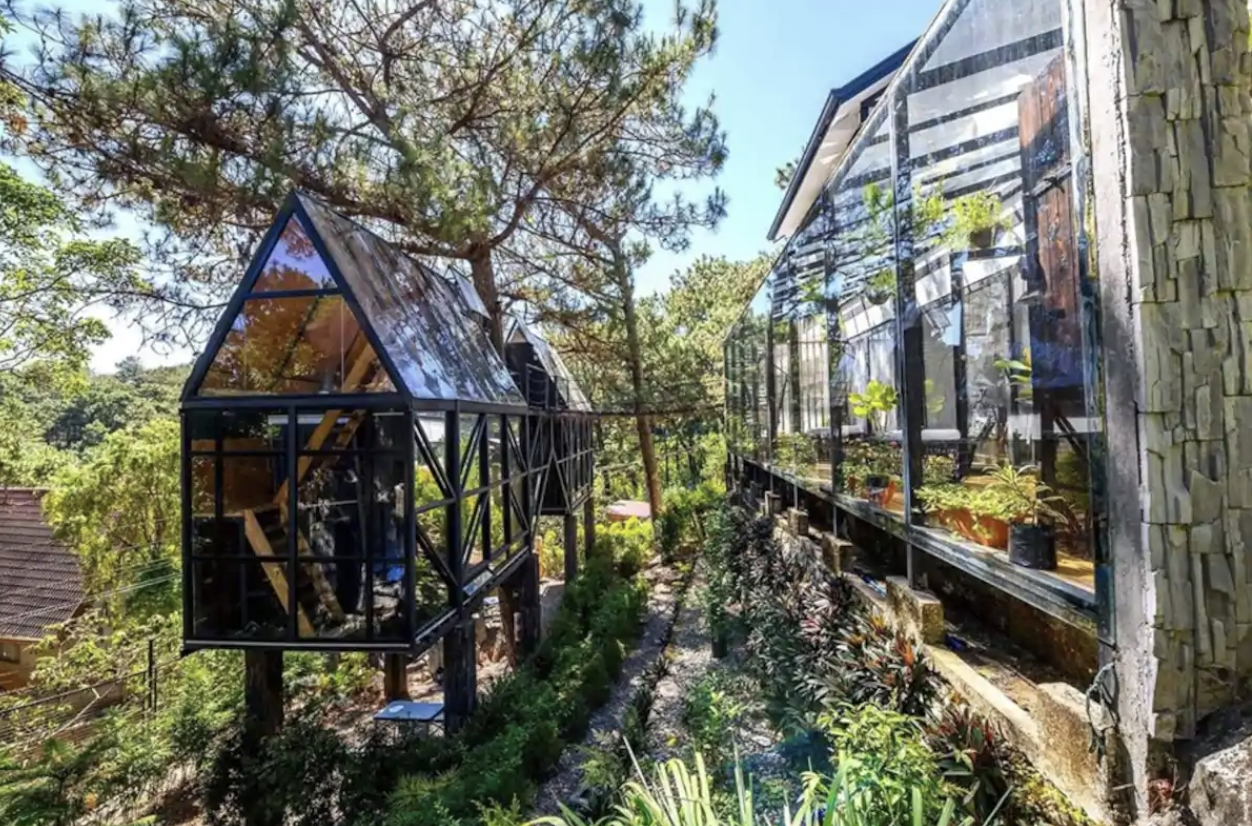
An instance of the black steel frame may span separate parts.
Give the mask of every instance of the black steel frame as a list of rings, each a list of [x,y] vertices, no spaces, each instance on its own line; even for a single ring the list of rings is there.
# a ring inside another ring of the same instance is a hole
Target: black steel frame
[[[289,219],[298,217],[378,359],[397,389],[400,374],[295,195],[283,204],[197,362],[183,392],[181,442],[184,650],[210,649],[356,651],[417,655],[444,641],[446,714],[451,729],[473,708],[475,691],[473,618],[487,592],[501,587],[521,600],[523,648],[538,645],[539,574],[533,539],[542,507],[546,486],[557,485],[568,528],[580,506],[587,520],[594,472],[593,412],[567,408],[568,388],[535,404],[486,402],[470,400],[414,398],[403,392],[296,395],[197,395],[198,389]],[[368,443],[334,450],[299,443],[298,426],[302,416],[359,415],[384,411],[403,416],[403,442],[384,451],[403,462],[403,631],[378,639],[372,587],[365,587],[364,638],[302,636],[296,581],[298,566],[337,561],[364,562],[372,578],[372,544],[347,555],[320,557],[300,546],[298,526],[300,456],[360,455],[367,464],[379,448]],[[200,553],[193,542],[193,464],[207,456],[212,457],[215,531],[223,524],[223,457],[250,453],[225,449],[221,429],[215,426],[213,450],[195,449],[192,438],[200,417],[259,410],[281,411],[288,425],[283,445],[259,452],[283,462],[287,487],[285,548],[272,554],[288,576],[286,633],[264,639],[201,631],[196,625],[198,592],[195,576],[197,562],[267,559],[242,547],[228,556]],[[430,617],[418,616],[417,559],[424,558],[446,587],[447,603]],[[438,498],[414,502],[419,462],[428,469],[440,489]],[[437,549],[421,524],[421,514],[443,511],[444,547]],[[422,421],[439,420],[444,434],[442,449],[424,433]],[[498,442],[497,459],[491,459],[493,437]]]

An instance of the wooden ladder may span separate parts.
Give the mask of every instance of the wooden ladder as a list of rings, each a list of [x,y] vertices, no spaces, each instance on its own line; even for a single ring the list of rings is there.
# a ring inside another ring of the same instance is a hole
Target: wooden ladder
[[[347,446],[364,417],[359,411],[350,414],[347,421],[339,427],[339,419],[345,414],[343,409],[327,410],[305,446],[306,451],[319,450],[333,436],[334,449],[342,449]],[[350,368],[343,382],[343,392],[353,392],[363,385],[376,367],[376,357],[363,334],[359,334],[349,353]],[[335,621],[343,622],[346,616],[334,593],[319,562],[312,561],[304,563],[317,596]],[[261,559],[286,560],[276,554],[258,517],[256,509],[243,510],[245,534],[255,554]],[[262,565],[284,609],[290,613],[289,582],[283,570],[274,565]],[[283,482],[273,500],[274,507],[278,509],[284,533],[294,524],[287,507],[290,479]],[[299,456],[294,480],[297,486],[323,457]],[[300,636],[314,636],[314,631],[303,605],[296,604]],[[298,550],[301,555],[313,555],[310,546],[297,525],[296,529]],[[289,422],[290,427],[296,426],[296,422]]]

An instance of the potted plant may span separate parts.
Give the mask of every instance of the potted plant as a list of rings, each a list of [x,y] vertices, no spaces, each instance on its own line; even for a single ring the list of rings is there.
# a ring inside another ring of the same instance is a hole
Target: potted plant
[[[972,540],[974,536],[973,526],[974,520],[970,507],[973,492],[963,484],[949,480],[925,485],[918,489],[918,496],[926,513],[934,516],[940,524],[957,534]]]
[[[943,234],[943,241],[950,249],[989,248],[994,244],[997,229],[1008,229],[1012,224],[1003,216],[1004,208],[1002,201],[995,193],[983,190],[954,199],[948,207],[949,223]]]
[[[1018,468],[1007,462],[989,470],[990,483],[980,492],[983,500],[981,511],[990,519],[1001,520],[1007,524],[1007,544],[1010,562],[1031,569],[1051,570],[1056,568],[1055,524],[1065,521],[1064,500],[1045,484],[1038,480],[1034,466],[1028,465]]]
[[[876,433],[882,433],[886,428],[887,415],[897,407],[898,397],[894,387],[875,379],[869,381],[863,393],[855,393],[848,395],[854,416],[867,419]]]
[[[1020,359],[1002,358],[996,359],[993,363],[994,367],[1002,371],[1009,384],[1018,388],[1018,401],[1028,401],[1032,398],[1033,382],[1033,368],[1029,348],[1025,348]]]
[[[882,268],[867,280],[865,294],[868,301],[876,306],[886,303],[891,297],[895,289],[895,272],[889,268]]]

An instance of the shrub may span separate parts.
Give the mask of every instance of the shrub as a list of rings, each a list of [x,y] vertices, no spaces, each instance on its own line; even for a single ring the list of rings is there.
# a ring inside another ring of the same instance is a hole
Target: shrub
[[[624,578],[633,577],[641,570],[651,557],[653,552],[653,532],[651,523],[631,518],[623,522],[613,522],[603,527],[597,538],[597,557],[606,557],[616,562],[619,575]]]
[[[879,807],[903,818],[912,812],[915,795],[919,796],[927,815],[935,816],[952,795],[938,772],[935,756],[926,746],[918,719],[894,711],[870,704],[856,707],[847,706],[823,719],[839,773],[845,777],[852,788],[871,791]]]
[[[690,736],[691,745],[697,752],[707,756],[714,767],[719,766],[732,756],[734,737],[746,709],[717,683],[716,679],[711,673],[698,683],[684,701],[681,717],[682,722]]]

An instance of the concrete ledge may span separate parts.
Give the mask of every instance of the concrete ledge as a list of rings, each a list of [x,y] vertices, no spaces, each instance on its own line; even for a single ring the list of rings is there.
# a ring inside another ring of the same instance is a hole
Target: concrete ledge
[[[910,589],[902,576],[887,579],[885,598],[857,576],[843,575],[867,609],[883,616],[891,625],[916,640],[920,638],[921,645],[940,677],[947,682],[963,701],[996,726],[1005,738],[1023,753],[1034,768],[1072,802],[1097,821],[1111,821],[1111,788],[1106,767],[1099,765],[1089,749],[1090,735],[1083,695],[1069,684],[1035,685],[1034,707],[1030,713],[945,646],[942,604],[931,594]],[[1104,726],[1103,710],[1093,706],[1097,726]]]
[[[794,535],[798,537],[807,537],[809,533],[809,517],[808,512],[799,508],[793,507],[787,509],[786,513],[789,531]]]
[[[816,537],[822,550],[823,562],[831,572],[839,576],[846,567],[852,548],[852,543],[842,539],[832,532],[822,532]]]
[[[1039,706],[1036,712],[1040,733],[1038,753],[1034,758],[1035,766],[1077,805],[1094,816],[1107,819],[1110,815],[1109,784],[1107,780],[1107,764],[1102,765],[1090,749],[1091,724],[1102,730],[1109,724],[1103,708],[1097,704],[1092,705],[1093,720],[1089,724],[1084,695],[1072,686],[1061,683],[1038,684]]]
[[[909,638],[933,645],[941,645],[945,642],[946,630],[942,602],[930,592],[912,589],[905,577],[889,577],[886,582],[887,602],[894,622]]]

